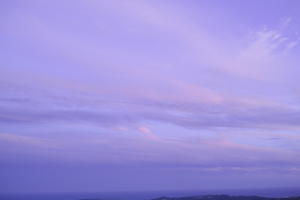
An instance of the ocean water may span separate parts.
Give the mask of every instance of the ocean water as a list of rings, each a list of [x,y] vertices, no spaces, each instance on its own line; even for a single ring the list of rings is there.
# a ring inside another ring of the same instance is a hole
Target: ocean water
[[[163,191],[141,192],[123,192],[89,193],[71,193],[35,194],[0,194],[0,200],[78,200],[88,198],[94,199],[113,200],[148,200],[159,197],[164,196],[174,197],[189,196],[203,195],[214,194],[242,195],[254,195],[270,197],[281,197],[296,196],[300,196],[300,188],[271,188],[266,189],[258,189],[222,190],[183,191]]]

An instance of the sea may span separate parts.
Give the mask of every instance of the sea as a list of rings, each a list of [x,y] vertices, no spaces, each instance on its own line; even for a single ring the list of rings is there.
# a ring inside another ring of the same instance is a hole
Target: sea
[[[76,192],[70,193],[47,193],[25,194],[0,194],[0,200],[80,200],[84,199],[111,200],[149,200],[163,196],[172,197],[196,196],[207,195],[216,195],[220,194],[235,195],[254,195],[268,197],[283,197],[300,196],[300,187],[298,188],[279,188],[241,189],[211,190],[204,190],[182,191],[150,191],[144,192],[140,191],[136,192],[111,192],[77,193]]]

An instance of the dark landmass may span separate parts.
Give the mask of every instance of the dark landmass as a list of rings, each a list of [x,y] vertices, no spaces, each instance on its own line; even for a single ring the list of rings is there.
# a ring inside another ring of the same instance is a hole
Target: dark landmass
[[[300,197],[282,197],[278,198],[272,197],[251,196],[239,196],[221,195],[205,195],[203,196],[199,196],[181,197],[174,197],[176,198],[168,197],[162,197],[154,199],[152,200],[300,200]]]
[[[252,196],[239,196],[221,195],[205,195],[203,196],[198,196],[180,197],[161,197],[153,199],[151,200],[300,200],[300,196],[296,197],[278,197],[280,198],[270,197]],[[105,200],[103,199],[80,199],[83,200]]]

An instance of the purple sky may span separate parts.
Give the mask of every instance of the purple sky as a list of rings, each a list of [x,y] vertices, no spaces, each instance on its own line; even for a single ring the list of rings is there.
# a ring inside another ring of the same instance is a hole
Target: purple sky
[[[42,192],[151,190],[274,187],[300,187],[300,89],[299,85],[300,69],[300,13],[300,1],[296,0],[180,0],[151,0],[147,1],[121,0],[117,1],[107,0],[70,1],[66,0],[26,1],[5,0],[0,3],[0,144],[0,192]]]

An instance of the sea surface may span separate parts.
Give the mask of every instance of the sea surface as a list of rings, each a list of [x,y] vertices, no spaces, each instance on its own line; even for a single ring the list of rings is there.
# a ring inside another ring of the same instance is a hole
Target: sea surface
[[[300,188],[271,188],[266,189],[256,189],[224,190],[210,190],[188,191],[162,191],[140,192],[113,192],[91,193],[56,193],[50,194],[46,193],[40,194],[0,194],[0,200],[78,200],[83,199],[94,198],[106,200],[148,200],[159,197],[163,196],[174,197],[191,196],[202,195],[223,194],[232,195],[255,195],[269,197],[279,197],[300,196]]]

